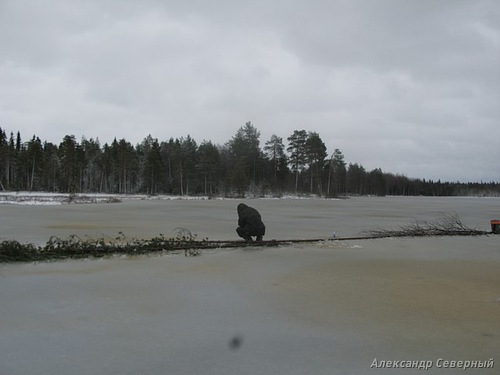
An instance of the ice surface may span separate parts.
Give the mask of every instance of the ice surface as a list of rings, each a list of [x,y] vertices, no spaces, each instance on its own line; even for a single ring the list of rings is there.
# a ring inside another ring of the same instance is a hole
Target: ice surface
[[[373,360],[483,360],[498,358],[500,343],[500,235],[478,237],[410,238],[346,241],[328,241],[308,245],[209,251],[198,257],[178,255],[148,256],[16,265],[3,265],[0,269],[0,374],[218,374],[370,374],[403,373],[401,369],[370,369]],[[202,236],[227,239],[235,237],[237,201],[133,201],[116,204],[44,206],[0,206],[1,236],[27,241],[40,241],[51,235],[78,231],[79,235],[113,234],[118,230],[145,237],[183,226]],[[455,211],[466,224],[488,230],[489,220],[497,216],[500,199],[356,198],[342,201],[314,200],[250,200],[246,203],[259,209],[268,228],[268,238],[306,238],[321,237],[334,231],[341,235],[353,235],[375,226],[385,227],[406,224],[414,218],[431,219],[442,213]],[[455,374],[458,370],[433,367],[427,374]],[[496,374],[497,369],[467,369],[468,374]],[[407,369],[404,374],[420,374],[423,370]]]

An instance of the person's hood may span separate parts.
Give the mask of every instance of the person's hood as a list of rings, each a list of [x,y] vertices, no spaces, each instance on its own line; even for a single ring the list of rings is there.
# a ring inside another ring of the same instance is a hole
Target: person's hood
[[[242,214],[240,213],[243,212],[246,208],[247,210],[248,206],[242,203],[241,203],[237,206],[237,210],[238,214]]]

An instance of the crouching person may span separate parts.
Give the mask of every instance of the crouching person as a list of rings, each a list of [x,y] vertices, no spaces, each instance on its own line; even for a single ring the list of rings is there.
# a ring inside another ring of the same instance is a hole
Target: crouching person
[[[239,236],[249,242],[253,242],[252,236],[256,236],[256,241],[262,241],[263,237],[265,234],[265,226],[262,221],[260,213],[257,210],[242,203],[237,206],[238,218],[238,227],[236,230]]]

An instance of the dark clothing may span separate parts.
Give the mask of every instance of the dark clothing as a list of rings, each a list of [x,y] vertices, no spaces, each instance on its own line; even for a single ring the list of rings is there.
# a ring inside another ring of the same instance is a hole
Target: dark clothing
[[[261,241],[265,233],[265,226],[262,221],[260,213],[257,210],[242,203],[240,203],[237,208],[238,216],[238,227],[236,230],[239,236],[243,238],[247,241],[252,241],[252,236],[257,236],[256,241]]]

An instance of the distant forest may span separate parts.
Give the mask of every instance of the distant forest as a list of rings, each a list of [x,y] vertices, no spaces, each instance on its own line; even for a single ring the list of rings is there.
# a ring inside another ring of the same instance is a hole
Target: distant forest
[[[78,142],[73,135],[66,135],[58,145],[45,141],[34,135],[28,140],[22,140],[20,132],[8,134],[0,127],[0,189],[14,191],[38,191],[76,193],[93,193],[198,195],[235,197],[280,196],[289,194],[339,197],[355,195],[460,196],[500,196],[500,184],[496,182],[467,183],[434,181],[407,177],[403,175],[384,172],[379,168],[368,171],[360,164],[347,163],[340,149],[335,149],[332,155],[327,154],[327,147],[318,133],[297,129],[286,140],[286,145],[281,137],[274,135],[260,147],[260,132],[248,121],[224,145],[217,145],[205,140],[199,144],[190,136],[160,141],[149,134],[140,144],[134,145],[124,139],[114,139],[112,143],[101,145],[98,139],[84,137]]]

